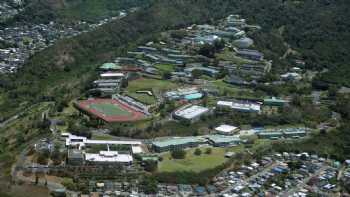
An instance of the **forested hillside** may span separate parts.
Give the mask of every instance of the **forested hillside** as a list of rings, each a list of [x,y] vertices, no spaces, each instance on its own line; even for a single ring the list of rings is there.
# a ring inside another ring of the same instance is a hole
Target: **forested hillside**
[[[26,0],[24,6],[24,11],[15,17],[11,22],[19,22],[42,23],[47,23],[51,21],[59,21],[65,23],[69,23],[74,22],[80,20],[92,22],[96,22],[103,19],[114,16],[118,15],[120,10],[135,7],[143,6],[151,2],[151,0]]]
[[[51,96],[56,100],[60,100],[63,96],[57,88],[63,88],[74,82],[80,74],[89,72],[90,66],[104,61],[119,54],[126,52],[128,48],[134,46],[140,41],[150,38],[156,38],[158,33],[164,30],[195,23],[210,23],[212,19],[224,17],[232,13],[242,14],[251,23],[262,25],[262,32],[257,35],[259,42],[258,48],[264,51],[268,57],[274,60],[274,66],[275,70],[281,69],[288,64],[288,60],[280,60],[279,57],[284,53],[283,42],[287,42],[300,53],[301,58],[305,59],[309,68],[319,70],[323,68],[329,68],[330,72],[319,78],[328,82],[345,84],[350,85],[350,75],[348,63],[350,59],[350,37],[350,15],[347,10],[350,2],[345,0],[327,0],[285,1],[267,0],[263,1],[255,0],[248,1],[228,0],[197,0],[175,1],[157,0],[153,5],[132,14],[122,20],[105,25],[96,31],[84,34],[78,37],[60,41],[52,47],[30,58],[22,70],[8,79],[1,77],[1,86],[5,93],[1,100],[1,117],[14,111],[24,101],[33,102]]]

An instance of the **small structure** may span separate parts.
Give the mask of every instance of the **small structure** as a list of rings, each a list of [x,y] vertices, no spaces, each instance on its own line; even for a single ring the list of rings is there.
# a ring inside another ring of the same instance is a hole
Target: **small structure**
[[[107,72],[109,73],[104,73],[100,74],[100,77],[105,80],[108,79],[122,79],[126,76],[125,75],[124,73],[116,72]]]
[[[281,74],[281,79],[287,81],[299,81],[303,78],[302,77],[299,73],[294,72],[290,73],[292,72],[287,72],[289,73],[286,73],[282,75]]]
[[[280,99],[275,97],[271,97],[273,98],[264,99],[264,105],[271,106],[276,106],[281,107],[285,106],[288,102],[287,100]]]
[[[177,110],[173,113],[173,116],[175,119],[188,121],[191,123],[198,121],[202,116],[208,114],[210,111],[210,109],[208,108],[196,105],[187,105]]]
[[[164,94],[167,99],[170,100],[179,100],[184,99],[188,101],[196,100],[200,99],[204,96],[202,92],[198,90],[199,89],[195,87],[191,87],[189,88],[180,88],[174,91],[169,91]]]
[[[262,61],[264,58],[264,54],[260,52],[255,50],[241,49],[237,51],[237,55],[238,55],[244,58],[251,60],[258,61]]]
[[[233,44],[239,48],[248,48],[254,44],[254,41],[251,39],[247,37],[242,37],[244,38],[241,38],[237,40],[233,41]]]
[[[73,149],[69,149],[68,151],[67,160],[69,165],[82,165],[84,162],[84,156],[82,151],[81,150]]]
[[[215,130],[218,134],[227,135],[233,135],[234,133],[239,131],[239,128],[234,126],[223,124],[225,125],[220,125],[220,126],[215,128]]]
[[[122,67],[114,63],[106,63],[102,64],[99,68],[99,70],[104,71],[115,71],[123,69],[121,68]]]

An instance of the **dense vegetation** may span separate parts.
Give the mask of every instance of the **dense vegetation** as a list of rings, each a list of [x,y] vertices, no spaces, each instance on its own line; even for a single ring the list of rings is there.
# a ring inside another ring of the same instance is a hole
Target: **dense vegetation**
[[[151,2],[151,0],[63,0],[26,0],[23,8],[25,10],[15,17],[10,23],[15,22],[45,23],[52,21],[58,21],[62,22],[67,23],[75,22],[80,20],[92,22],[96,22],[102,19],[119,15],[119,11],[125,9],[136,7],[143,6]]]

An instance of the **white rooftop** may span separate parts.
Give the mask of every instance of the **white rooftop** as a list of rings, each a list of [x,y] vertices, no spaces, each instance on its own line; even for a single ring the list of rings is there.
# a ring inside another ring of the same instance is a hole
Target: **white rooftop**
[[[130,148],[132,148],[132,153],[135,154],[139,154],[143,152],[142,148],[140,147],[142,146],[134,146],[134,145]]]
[[[143,143],[140,141],[119,141],[95,140],[90,140],[85,137],[72,135],[68,135],[66,139],[66,146],[73,146],[77,145],[81,146],[85,146],[85,144],[96,144],[121,145],[140,145]],[[64,137],[63,135],[62,137]]]
[[[124,73],[104,73],[100,75],[102,78],[105,77],[124,77]]]
[[[222,106],[230,107],[230,108],[238,110],[251,111],[259,111],[261,110],[261,106],[259,104],[247,102],[245,103],[236,102],[228,101],[219,101],[218,100],[217,105]]]
[[[85,153],[85,159],[86,161],[97,162],[109,162],[113,163],[114,162],[125,163],[129,163],[133,161],[133,157],[131,155],[127,154],[120,154],[116,151],[100,151],[100,153],[98,154]]]
[[[224,124],[223,125],[219,125],[221,126],[215,128],[216,131],[224,133],[231,133],[237,129],[239,128],[234,126]]]
[[[188,119],[192,119],[196,117],[200,116],[208,112],[209,112],[209,110],[208,108],[196,105],[192,105],[192,106],[185,108],[180,109],[176,111],[175,110],[175,115],[176,115],[183,118]]]

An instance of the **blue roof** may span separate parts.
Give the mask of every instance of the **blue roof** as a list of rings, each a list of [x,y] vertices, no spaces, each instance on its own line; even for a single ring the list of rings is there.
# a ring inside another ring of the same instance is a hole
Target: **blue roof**
[[[196,186],[198,187],[195,187],[195,191],[198,193],[206,193],[206,191],[205,187],[200,186]]]
[[[199,99],[203,97],[203,94],[201,93],[192,93],[194,94],[190,94],[183,97],[187,100],[192,100]]]

